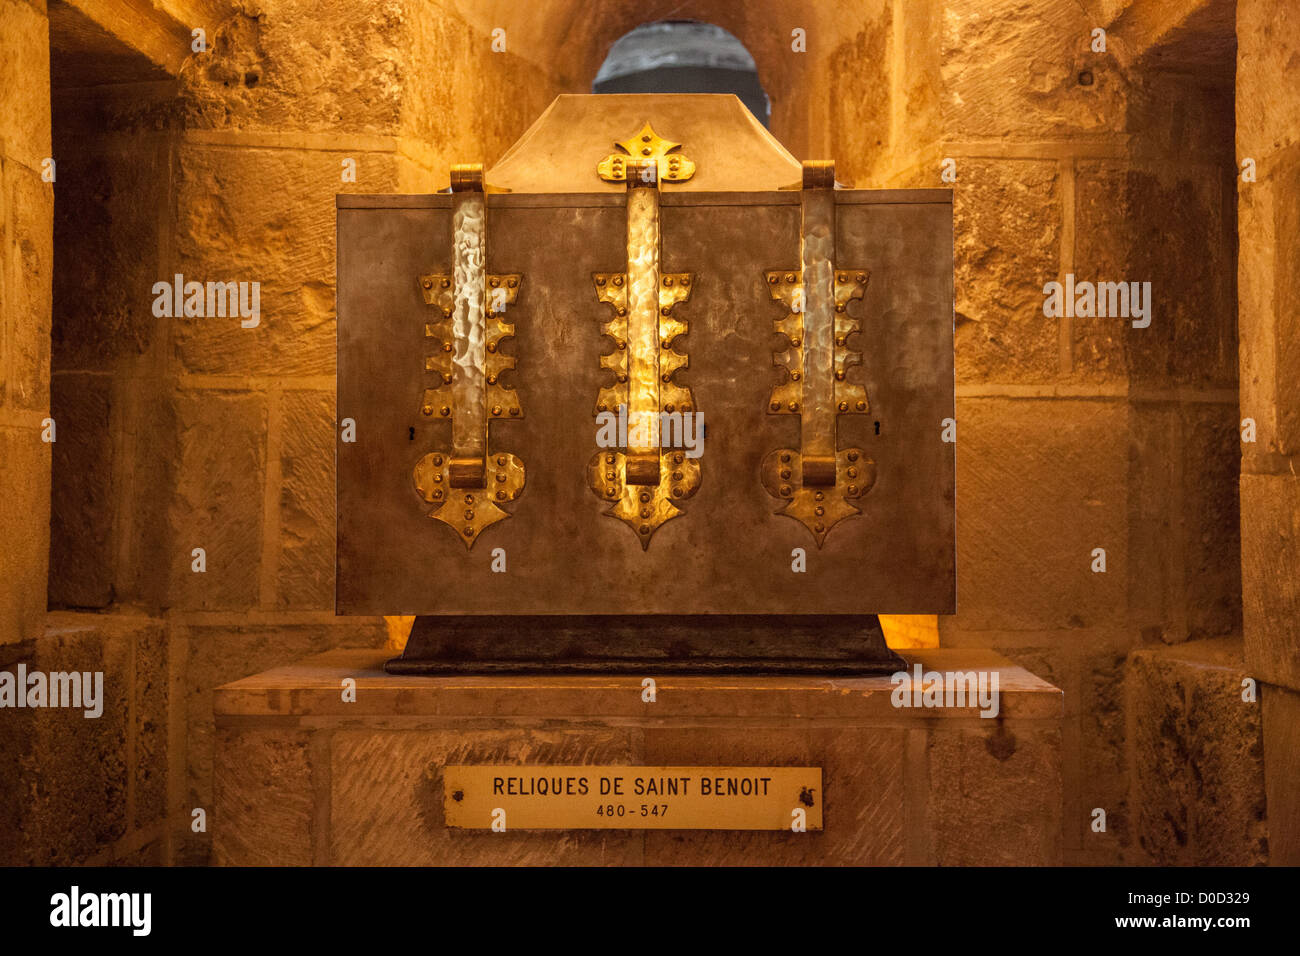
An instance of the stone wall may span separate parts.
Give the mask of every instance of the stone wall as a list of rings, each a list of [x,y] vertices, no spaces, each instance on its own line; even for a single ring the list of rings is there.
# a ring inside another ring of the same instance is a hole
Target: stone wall
[[[50,129],[48,28],[43,2],[1,0],[0,5],[0,104],[0,282],[0,541],[0,644],[33,640],[42,630],[49,535],[49,482],[51,445],[41,437],[49,406],[49,341],[53,258],[50,226],[53,206],[53,186],[42,179],[43,161],[50,156]]]
[[[1029,4],[940,0],[897,6],[892,28],[894,107],[882,158],[871,167],[873,186],[950,186],[955,192],[958,547],[958,614],[940,620],[942,645],[993,647],[1066,690],[1064,856],[1071,863],[1142,862],[1135,819],[1149,819],[1156,801],[1185,799],[1188,794],[1142,790],[1150,766],[1133,733],[1124,687],[1147,685],[1133,673],[1132,651],[1239,632],[1235,276],[1235,193],[1232,172],[1233,78],[1230,33],[1206,27],[1201,37],[1174,30],[1137,37],[1127,23],[1135,3],[1103,12],[1065,0]],[[1045,317],[1044,284],[1072,273],[1081,281],[1150,281],[1155,306],[1150,327],[1135,328],[1124,318]],[[1250,743],[1259,728],[1239,721],[1220,730]],[[1094,27],[1108,30],[1107,50],[1093,51]],[[1106,832],[1093,829],[1097,808],[1106,810]],[[1105,572],[1094,571],[1097,547],[1105,550]],[[942,177],[946,160],[956,181]]]
[[[1236,155],[1238,164],[1254,161],[1254,182],[1242,181],[1238,188],[1240,224],[1239,243],[1241,414],[1256,422],[1257,440],[1243,444],[1241,471],[1242,574],[1246,655],[1251,671],[1263,684],[1265,759],[1269,808],[1271,863],[1300,865],[1300,755],[1296,728],[1300,726],[1300,549],[1296,523],[1300,510],[1300,479],[1295,476],[1300,449],[1300,334],[1296,304],[1300,299],[1300,100],[1294,82],[1280,82],[1281,77],[1295,78],[1300,57],[1300,12],[1294,6],[1253,0],[1240,0],[1237,6],[1238,80]]]

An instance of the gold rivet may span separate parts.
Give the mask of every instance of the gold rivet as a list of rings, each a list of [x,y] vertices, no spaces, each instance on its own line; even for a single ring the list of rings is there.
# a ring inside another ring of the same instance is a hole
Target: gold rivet
[[[498,500],[505,500],[507,496],[505,491],[497,491],[496,496]]]
[[[498,406],[493,406],[492,410],[492,415],[496,416],[500,415],[502,410],[501,406],[497,405]]]
[[[674,472],[672,476],[672,480],[677,481],[681,481],[683,477],[682,472]]]
[[[516,407],[510,407],[509,414],[516,417],[521,414],[520,408]]]
[[[620,350],[626,350],[626,342],[621,340],[617,342],[617,348]]]
[[[673,280],[671,276],[664,276],[661,283],[665,286],[670,287],[673,285]]]
[[[435,466],[441,466],[443,461],[443,460],[441,455],[435,455],[432,460]]]
[[[597,410],[602,412],[607,411],[607,403],[600,403]]]
[[[446,406],[442,406],[439,413],[443,416],[449,416],[451,410]]]
[[[644,503],[649,502],[651,497],[648,492],[643,491],[640,495],[640,500]]]
[[[665,373],[661,376],[661,380],[665,383],[669,383],[671,380],[671,373]]]
[[[450,287],[450,278],[442,278],[440,283],[443,288],[447,288]]]
[[[799,402],[791,402],[787,405],[791,411],[798,411],[799,406]]]
[[[500,483],[504,483],[506,480],[506,475],[498,473],[496,476],[496,480]]]
[[[424,405],[422,408],[422,413],[425,415],[431,415],[433,412],[433,407],[430,405]]]
[[[848,409],[848,403],[843,401],[838,404],[838,410],[845,413]]]
[[[684,456],[682,452],[674,453],[673,458],[674,463],[680,464],[684,461]]]
[[[793,381],[798,381],[801,377],[801,373],[797,371],[793,371],[790,376]]]
[[[819,506],[814,509],[815,515],[820,516],[824,515],[825,511],[824,507]]]
[[[845,372],[841,370],[837,370],[835,373],[836,380],[843,381],[845,378]]]
[[[868,277],[863,273],[858,273],[856,277],[856,281],[861,284],[866,282]]]
[[[824,492],[817,492],[815,495],[815,500],[819,502],[824,500]]]
[[[607,481],[615,481],[615,474],[612,470],[605,473],[605,477]]]
[[[780,489],[780,494],[787,497],[791,495],[791,489],[788,485],[783,485]]]
[[[852,496],[857,494],[858,489],[856,485],[849,485],[848,488],[848,495]]]
[[[612,455],[607,455],[605,459],[607,464],[614,464],[615,460],[615,456],[611,454]]]
[[[664,410],[669,413],[672,413],[674,410],[674,405],[671,403],[669,403],[664,406]]]
[[[768,277],[769,284],[776,285],[779,281],[779,276],[771,273]]]
[[[505,467],[507,460],[505,456],[498,456],[497,461],[497,465],[500,467]]]
[[[792,283],[796,280],[794,274],[790,273],[786,275],[785,280],[788,283]]]
[[[843,273],[837,273],[837,282],[843,282],[847,281],[847,276]]]
[[[449,371],[445,373],[442,373],[442,378],[445,383],[450,383],[452,380],[452,375]]]
[[[648,508],[641,509],[641,517],[648,519],[652,515],[652,511]]]
[[[780,477],[785,480],[790,479],[792,474],[791,470],[787,468],[780,471]]]
[[[497,347],[496,343],[490,343],[486,346],[488,353],[494,353],[497,351]]]
[[[423,288],[427,289],[431,289],[433,284],[431,279],[423,279],[422,284]]]
[[[866,409],[866,405],[865,401],[857,401],[856,406],[857,410],[862,411]]]
[[[606,284],[606,280],[604,276],[596,276],[595,282],[598,287],[602,287]]]
[[[497,375],[492,375],[487,378],[488,384],[496,384],[497,380]]]
[[[681,488],[674,488],[672,491],[673,496],[679,498],[683,496],[683,492]]]
[[[472,510],[467,509],[464,514],[466,520],[468,521],[473,520],[474,514]]]
[[[510,277],[507,282],[508,287],[513,288],[517,287],[519,281],[514,277]]]
[[[499,287],[500,281],[498,277],[492,277],[490,280],[490,285],[494,288]]]
[[[858,460],[859,454],[855,451],[848,451],[847,457],[850,462],[854,462]]]
[[[857,478],[857,472],[856,468],[850,467],[846,471],[848,478]]]
[[[621,287],[623,284],[623,278],[621,275],[617,275],[612,280],[613,284],[617,287]]]
[[[469,504],[473,504],[474,498],[473,494],[465,494],[464,499],[465,503]]]
[[[440,474],[435,475],[433,479],[435,483],[441,483],[443,480],[443,476]]]
[[[801,338],[791,338],[791,346],[795,348],[801,347],[802,342]]]
[[[439,489],[435,489],[432,494],[433,498],[438,499],[442,498],[442,491]]]
[[[463,529],[463,534],[467,537],[473,537],[473,528],[468,526]]]
[[[819,533],[823,532],[825,529],[824,524],[819,522],[815,526],[815,531]]]
[[[781,404],[778,402],[771,402],[770,407],[771,411],[777,411],[781,408]]]
[[[444,342],[442,347],[442,351],[447,352],[452,352],[452,344],[448,342]]]
[[[650,533],[650,529],[648,525],[644,524],[640,526],[639,531],[642,535],[647,535]]]
[[[836,304],[835,311],[841,313],[845,312],[846,308],[845,304]]]

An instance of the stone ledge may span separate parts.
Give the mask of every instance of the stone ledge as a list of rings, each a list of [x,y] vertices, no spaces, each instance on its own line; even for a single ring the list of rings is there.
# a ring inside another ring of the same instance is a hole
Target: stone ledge
[[[215,690],[214,711],[219,726],[248,718],[519,717],[604,717],[655,718],[696,716],[818,719],[831,718],[979,718],[978,707],[931,708],[919,716],[892,705],[890,698],[895,686],[888,675],[859,678],[765,677],[656,677],[657,701],[651,704],[641,702],[641,677],[420,677],[387,675],[381,665],[393,652],[370,650],[336,650],[220,686]],[[1063,712],[1063,692],[994,652],[976,649],[914,649],[903,654],[910,670],[920,663],[924,671],[997,671],[1000,696],[1000,718],[1058,721]],[[356,702],[343,703],[340,682],[346,678],[356,679]]]

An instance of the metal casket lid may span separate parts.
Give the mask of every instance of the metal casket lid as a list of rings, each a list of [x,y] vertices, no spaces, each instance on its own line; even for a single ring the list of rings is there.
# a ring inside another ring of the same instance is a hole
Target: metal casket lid
[[[615,144],[636,135],[648,121],[658,136],[683,145],[678,152],[697,163],[693,178],[670,186],[673,192],[760,191],[797,187],[801,180],[801,165],[762,125],[734,94],[565,94],[559,96],[484,176],[490,187],[520,193],[625,192],[624,184],[601,181],[596,171],[598,163],[612,153],[623,153]]]

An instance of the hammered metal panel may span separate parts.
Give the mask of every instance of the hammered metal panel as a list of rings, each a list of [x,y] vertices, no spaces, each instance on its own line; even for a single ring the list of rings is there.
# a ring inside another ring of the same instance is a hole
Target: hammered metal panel
[[[413,276],[450,273],[451,197],[342,197],[338,205],[338,417],[356,421],[356,441],[338,444],[338,611],[351,614],[823,614],[952,612],[955,598],[953,445],[941,441],[942,419],[953,417],[952,208],[948,190],[879,192],[837,191],[835,260],[870,271],[870,280],[847,314],[863,320],[847,346],[861,352],[861,365],[836,357],[847,386],[865,386],[870,410],[838,417],[837,478],[854,450],[876,465],[870,494],[852,499],[862,514],[838,526],[817,551],[804,526],[773,510],[763,461],[775,450],[800,448],[799,421],[767,411],[781,376],[771,358],[781,345],[765,270],[801,260],[799,192],[665,194],[661,206],[662,275],[691,274],[690,297],[675,306],[690,329],[674,345],[691,363],[676,374],[708,419],[702,457],[693,461],[710,473],[691,496],[689,519],[664,522],[648,551],[593,503],[593,400],[622,366],[595,360],[609,351],[608,322],[617,316],[617,293],[603,305],[593,294],[593,278],[625,267],[626,213],[623,194],[548,196],[487,195],[488,274],[523,273],[530,285],[511,310],[517,334],[502,345],[528,372],[527,421],[495,420],[492,440],[528,463],[528,492],[511,503],[512,519],[485,526],[472,552],[426,517],[430,504],[411,492],[411,472],[428,449],[449,447],[451,423],[420,414],[428,307]],[[791,573],[791,552],[807,549],[807,574]],[[492,573],[492,550],[507,551],[508,572]],[[620,503],[628,487],[615,468],[612,484]],[[850,334],[837,314],[836,334]]]

